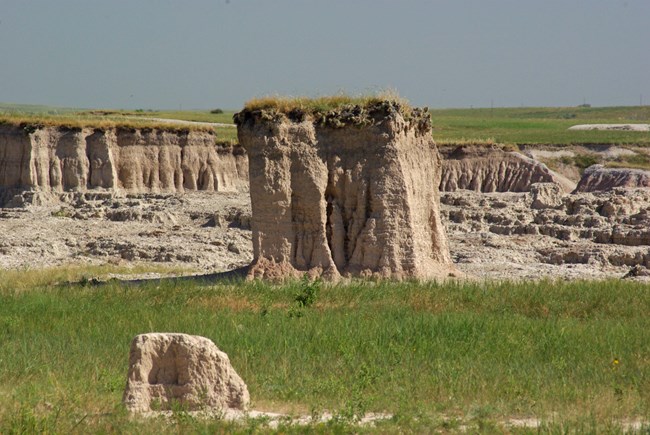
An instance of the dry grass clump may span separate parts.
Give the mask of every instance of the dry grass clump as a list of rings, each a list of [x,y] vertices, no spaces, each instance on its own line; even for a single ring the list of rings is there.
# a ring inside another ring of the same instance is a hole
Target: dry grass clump
[[[53,127],[73,129],[90,128],[102,129],[119,128],[144,128],[178,132],[197,131],[205,131],[210,132],[215,131],[213,127],[201,125],[179,124],[180,125],[145,119],[114,117],[87,114],[69,115],[16,114],[0,114],[0,125],[4,124],[23,127],[27,130],[32,130],[43,127]]]
[[[302,122],[308,120],[318,125],[333,128],[342,128],[348,126],[360,128],[366,126],[373,125],[390,114],[399,113],[408,122],[415,126],[420,133],[429,133],[431,128],[431,119],[427,108],[413,108],[408,101],[400,97],[394,92],[383,92],[372,95],[353,96],[342,94],[312,98],[306,97],[296,97],[270,96],[251,100],[246,103],[244,109],[233,116],[235,123],[239,126],[249,123],[268,122],[272,124],[289,120],[293,122]]]
[[[492,137],[482,138],[463,137],[458,138],[448,138],[436,139],[436,144],[440,146],[481,146],[506,145],[500,144]]]
[[[372,95],[366,95],[352,96],[345,94],[340,94],[329,96],[324,96],[313,98],[308,97],[272,96],[268,96],[252,99],[245,103],[244,110],[251,111],[260,110],[265,111],[270,109],[279,113],[288,114],[294,111],[298,111],[309,114],[323,113],[349,106],[357,106],[366,107],[388,101],[396,103],[404,110],[411,111],[410,103],[395,92],[391,91],[385,91]]]
[[[637,153],[632,155],[626,155],[618,157],[615,161],[610,161],[605,163],[605,167],[618,168],[638,169],[643,170],[650,170],[650,155],[642,151],[637,151]]]
[[[106,263],[101,265],[75,264],[33,269],[12,269],[0,270],[0,297],[9,294],[18,294],[39,287],[48,287],[72,283],[87,284],[93,282],[98,283],[118,276],[122,279],[129,279],[129,277],[147,274],[156,274],[164,276],[187,275],[194,273],[193,269],[188,268],[156,265],[135,262],[124,266],[114,265]]]

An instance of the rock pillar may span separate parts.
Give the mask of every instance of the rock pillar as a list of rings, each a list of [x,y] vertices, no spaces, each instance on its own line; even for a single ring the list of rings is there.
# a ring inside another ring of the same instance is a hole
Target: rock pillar
[[[296,109],[286,113],[273,109],[245,109],[235,116],[240,144],[245,148],[249,157],[249,167],[254,258],[250,274],[254,277],[280,278],[305,273],[333,278],[340,276],[375,276],[389,278],[427,278],[447,275],[453,271],[444,230],[440,221],[438,185],[440,181],[441,159],[432,138],[430,117],[427,110],[411,109],[392,101],[380,101],[361,106],[350,105],[324,112],[308,112]]]

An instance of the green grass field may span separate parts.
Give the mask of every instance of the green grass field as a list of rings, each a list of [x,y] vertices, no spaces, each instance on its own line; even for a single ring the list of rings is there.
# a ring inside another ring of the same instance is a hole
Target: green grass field
[[[555,283],[422,283],[358,282],[336,286],[317,285],[313,304],[297,302],[313,288],[303,281],[282,285],[238,282],[205,283],[169,280],[138,285],[110,282],[99,286],[60,284],[61,271],[49,282],[42,273],[32,284],[19,286],[20,280],[1,271],[4,279],[0,299],[0,433],[31,432],[191,432],[254,431],[263,421],[246,421],[242,427],[223,422],[199,420],[179,411],[171,421],[130,420],[120,403],[125,381],[130,340],[137,334],[152,331],[182,332],[209,337],[229,355],[236,370],[248,384],[254,409],[311,414],[332,411],[338,418],[333,422],[294,431],[359,431],[351,425],[354,416],[373,411],[394,413],[394,418],[378,425],[381,431],[455,431],[464,426],[470,432],[501,432],[503,421],[515,417],[538,417],[549,432],[621,430],[624,421],[650,421],[650,286],[622,281]]]
[[[650,133],[638,132],[604,131],[567,131],[573,125],[587,123],[650,123],[650,106],[636,107],[621,107],[588,108],[584,107],[552,108],[507,108],[485,109],[431,109],[434,130],[433,135],[437,142],[441,144],[473,143],[482,144],[491,142],[518,145],[558,145],[593,144],[650,145]],[[228,111],[216,116],[207,112],[187,111],[180,112],[144,112],[147,116],[208,122],[232,122],[233,111]]]
[[[92,127],[97,128],[111,128],[115,127],[134,128],[155,128],[178,131],[196,130],[203,131],[214,131],[216,135],[216,141],[220,143],[237,143],[237,130],[233,127],[171,124],[152,120],[146,118],[162,118],[201,122],[232,123],[232,116],[234,112],[228,112],[224,114],[215,114],[189,111],[185,112],[148,112],[112,111],[97,110],[79,111],[71,109],[63,109],[49,108],[45,106],[25,106],[0,104],[0,124],[5,124],[39,126],[62,126],[74,128]]]
[[[626,107],[574,107],[554,108],[432,109],[433,136],[439,144],[473,144],[498,143],[512,145],[552,145],[609,144],[650,146],[650,132],[600,131],[567,131],[571,125],[586,123],[650,123],[650,106],[631,106]],[[51,108],[46,106],[32,106],[0,104],[0,120],[6,121],[20,117],[43,118],[62,123],[72,119],[85,123],[106,121],[111,123],[122,122],[136,123],[140,126],[162,126],[151,121],[136,119],[145,117],[176,119],[200,122],[231,123],[234,110],[225,110],[221,113],[215,114],[207,110],[168,111],[144,110],[133,111],[113,110],[82,110]],[[228,127],[219,127],[216,132],[220,139],[233,142],[237,140],[235,130]]]
[[[568,131],[569,126],[585,123],[650,123],[650,106],[636,107],[621,107],[588,108],[584,107],[552,108],[507,108],[485,109],[430,109],[434,127],[433,136],[439,144],[473,143],[482,144],[490,142],[517,145],[558,145],[595,144],[650,145],[650,133],[613,131]],[[209,122],[232,122],[232,110],[219,115],[213,115],[206,112],[186,111],[188,112],[151,112],[157,117]]]
[[[650,145],[650,132],[596,131],[568,131],[569,126],[578,124],[601,123],[650,123],[650,105],[641,107],[616,107],[594,108],[573,107],[567,108],[511,108],[431,110],[434,129],[433,135],[438,143],[484,143],[488,141],[497,143],[521,145],[617,144],[638,145]]]

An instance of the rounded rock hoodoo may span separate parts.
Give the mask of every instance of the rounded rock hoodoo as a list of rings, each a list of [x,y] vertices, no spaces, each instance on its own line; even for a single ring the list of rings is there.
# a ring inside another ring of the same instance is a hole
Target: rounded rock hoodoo
[[[251,103],[235,116],[239,142],[248,152],[254,257],[249,276],[279,278],[307,272],[333,279],[341,276],[373,276],[393,278],[446,276],[454,271],[439,213],[439,185],[441,160],[431,134],[431,120],[427,109],[416,109],[394,100],[374,99],[341,102],[339,98],[314,100],[280,100]]]
[[[154,410],[169,410],[175,401],[188,410],[213,409],[218,410],[237,409],[246,410],[250,401],[249,393],[246,385],[233,368],[227,355],[223,352],[208,338],[177,333],[150,333],[136,336],[131,343],[127,384],[123,397],[123,401],[130,412],[148,412]]]

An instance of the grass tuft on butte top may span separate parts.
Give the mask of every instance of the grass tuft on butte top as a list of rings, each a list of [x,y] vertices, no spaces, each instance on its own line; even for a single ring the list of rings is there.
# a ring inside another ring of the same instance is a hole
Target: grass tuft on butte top
[[[408,110],[411,107],[408,101],[390,90],[376,94],[368,95],[351,96],[346,94],[340,94],[329,96],[313,97],[268,96],[252,99],[245,103],[244,109],[249,111],[258,110],[273,110],[285,114],[297,109],[306,113],[322,113],[348,106],[367,106],[387,101],[399,103],[403,108]]]

